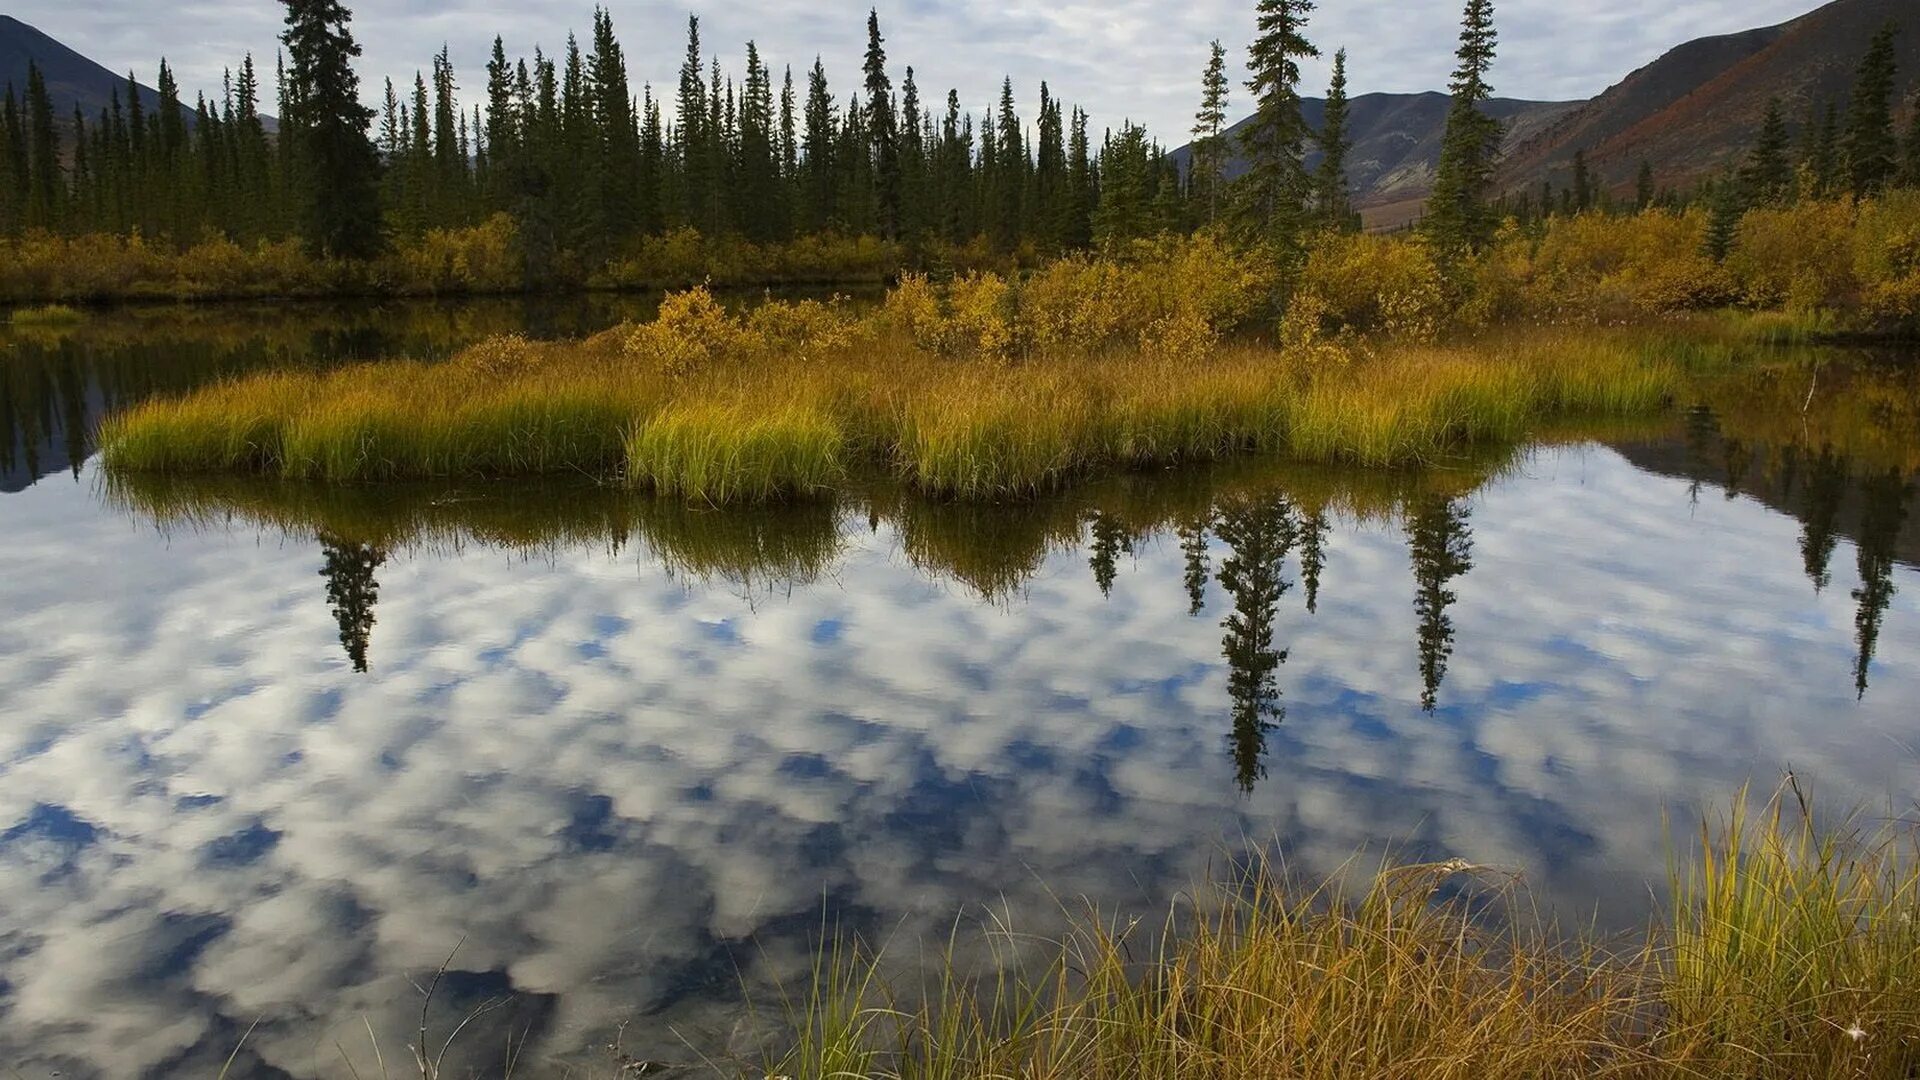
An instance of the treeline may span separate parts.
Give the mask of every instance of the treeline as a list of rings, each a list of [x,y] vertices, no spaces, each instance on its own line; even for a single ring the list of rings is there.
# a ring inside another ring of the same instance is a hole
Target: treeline
[[[216,235],[247,245],[301,236],[314,254],[365,258],[510,214],[528,280],[581,278],[646,241],[683,230],[765,246],[825,235],[868,237],[920,251],[961,248],[1035,257],[1187,226],[1180,173],[1139,125],[1091,133],[1087,114],[1040,86],[1031,130],[1010,79],[1002,83],[997,107],[978,117],[963,109],[957,89],[927,101],[910,66],[894,77],[877,15],[870,15],[860,81],[838,93],[822,63],[775,71],[752,41],[746,44],[746,71],[732,75],[704,50],[698,17],[689,18],[685,58],[675,87],[632,94],[626,57],[607,10],[597,9],[585,44],[570,36],[560,54],[511,58],[496,37],[477,104],[461,99],[461,76],[444,48],[408,85],[386,80],[382,110],[365,111],[350,60],[359,53],[338,4],[289,0],[285,51],[276,67],[278,132],[267,131],[254,59],[247,55],[216,99],[185,106],[170,68],[161,62],[158,109],[145,110],[132,74],[97,116],[56,117],[41,71],[30,65],[26,88],[7,87],[0,124],[0,236],[133,234],[182,249]]]
[[[275,69],[277,132],[261,116],[261,81],[249,55],[217,99],[185,107],[171,70],[161,63],[158,108],[145,110],[133,77],[97,117],[58,122],[40,70],[0,101],[0,255],[0,298],[491,292],[546,288],[880,281],[906,270],[1008,270],[1088,248],[1123,250],[1134,240],[1207,228],[1273,258],[1284,274],[1269,313],[1277,317],[1318,236],[1359,231],[1344,172],[1349,150],[1346,52],[1336,51],[1323,124],[1311,128],[1302,113],[1301,63],[1321,54],[1307,36],[1311,0],[1256,0],[1257,34],[1247,49],[1251,118],[1232,136],[1225,46],[1210,47],[1188,161],[1179,164],[1137,124],[1100,132],[1042,82],[1031,128],[1008,79],[988,113],[970,115],[956,90],[927,101],[910,66],[894,77],[877,14],[869,13],[860,79],[837,91],[822,63],[776,71],[748,41],[744,73],[728,74],[705,47],[693,16],[676,85],[634,89],[610,13],[597,7],[586,42],[570,37],[559,54],[512,58],[497,38],[473,103],[446,49],[408,83],[386,82],[379,110],[363,106],[348,13],[334,0],[284,0],[288,16]],[[1544,221],[1596,211],[1710,208],[1709,254],[1724,259],[1747,212],[1800,198],[1865,197],[1920,180],[1920,108],[1904,137],[1895,132],[1893,27],[1871,41],[1846,109],[1832,108],[1802,133],[1797,154],[1780,105],[1771,108],[1748,163],[1687,193],[1658,192],[1644,167],[1631,202],[1605,187],[1576,153],[1569,187],[1502,193],[1494,180],[1503,128],[1485,112],[1497,43],[1491,0],[1466,0],[1442,149],[1425,215],[1415,231],[1456,301],[1508,222],[1540,240]]]

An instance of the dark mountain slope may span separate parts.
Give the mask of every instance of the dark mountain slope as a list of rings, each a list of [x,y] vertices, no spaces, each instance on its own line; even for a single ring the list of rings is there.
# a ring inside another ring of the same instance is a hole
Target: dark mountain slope
[[[1685,43],[1634,73],[1533,138],[1518,145],[1503,164],[1500,180],[1509,188],[1567,181],[1574,151],[1583,150],[1602,181],[1621,189],[1631,184],[1643,159],[1651,163],[1662,184],[1684,187],[1743,157],[1757,132],[1769,98],[1780,97],[1796,130],[1830,101],[1844,108],[1858,62],[1875,30],[1891,20],[1900,28],[1896,41],[1900,68],[1897,94],[1903,102],[1920,86],[1920,0],[1837,0],[1783,25]]]

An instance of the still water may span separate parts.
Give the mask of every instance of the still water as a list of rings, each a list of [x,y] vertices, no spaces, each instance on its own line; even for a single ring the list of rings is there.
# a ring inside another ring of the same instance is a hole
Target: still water
[[[578,333],[629,314],[600,308],[554,317],[503,305],[224,317],[117,319],[1,350],[0,801],[0,1058],[24,1076],[214,1075],[238,1044],[233,1075],[364,1075],[409,1059],[424,978],[455,953],[431,1008],[435,1042],[484,1004],[446,1058],[449,1070],[498,1069],[510,1039],[533,1062],[609,1063],[605,1044],[663,1060],[753,1052],[765,1027],[742,1015],[741,990],[802,983],[824,924],[917,949],[990,907],[1040,929],[1063,902],[1150,914],[1247,843],[1274,844],[1306,874],[1383,845],[1519,869],[1543,905],[1619,927],[1643,920],[1667,866],[1663,827],[1791,769],[1827,801],[1911,810],[1920,782],[1920,523],[1912,458],[1913,361],[1842,357],[1814,390],[1860,421],[1845,440],[1771,421],[1738,393],[1632,429],[1555,437],[1513,455],[1403,477],[1256,464],[1118,478],[1024,507],[943,506],[880,487],[798,507],[718,512],[572,484],[327,489],[241,481],[109,482],[89,458],[85,431],[107,405],[260,365],[446,349],[498,329]]]

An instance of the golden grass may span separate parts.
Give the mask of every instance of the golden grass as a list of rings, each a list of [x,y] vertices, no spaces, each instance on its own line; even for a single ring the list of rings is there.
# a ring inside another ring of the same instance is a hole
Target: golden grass
[[[85,315],[78,309],[68,305],[58,303],[17,308],[9,314],[8,322],[15,327],[36,327],[69,326],[84,321]]]
[[[327,372],[262,374],[135,406],[108,419],[100,433],[107,466],[119,472],[245,471],[334,482],[573,473],[623,476],[636,485],[705,502],[755,501],[838,488],[856,471],[892,472],[922,491],[957,498],[1024,498],[1091,474],[1266,451],[1305,461],[1392,467],[1435,462],[1481,444],[1512,443],[1553,418],[1656,410],[1676,387],[1677,370],[1645,335],[1542,332],[1464,346],[1377,345],[1337,354],[1248,345],[1210,348],[1188,361],[1125,346],[1014,360],[931,353],[878,321],[829,349],[762,349],[741,357],[704,358],[696,371],[666,370],[622,346],[631,332],[620,329],[582,343],[540,345],[513,338],[491,340],[445,363],[384,362]]]
[[[1302,1078],[1663,1077],[1908,1078],[1920,1063],[1920,872],[1912,828],[1857,828],[1816,835],[1809,810],[1784,791],[1754,818],[1739,809],[1723,828],[1704,830],[1698,855],[1676,862],[1673,907],[1639,942],[1611,947],[1538,915],[1511,874],[1465,864],[1383,865],[1358,889],[1336,881],[1304,889],[1264,864],[1200,893],[1157,926],[1122,925],[1088,911],[1061,940],[1039,944],[998,923],[983,932],[991,956],[984,967],[963,965],[957,936],[933,970],[894,980],[886,952],[841,939],[823,950],[811,984],[782,1002],[793,1043],[765,1071],[799,1080],[839,1077]]]

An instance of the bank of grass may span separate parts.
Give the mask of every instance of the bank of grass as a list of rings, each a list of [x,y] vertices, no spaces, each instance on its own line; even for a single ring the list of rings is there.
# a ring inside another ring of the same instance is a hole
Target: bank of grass
[[[612,331],[584,342],[551,345],[499,338],[442,364],[390,361],[325,372],[280,372],[244,378],[132,407],[107,419],[100,434],[107,466],[121,472],[245,472],[337,482],[586,473],[705,503],[752,501],[835,489],[860,470],[887,472],[928,494],[983,499],[1030,496],[1098,471],[1145,468],[1263,451],[1305,461],[1388,467],[1432,463],[1481,444],[1511,442],[1554,418],[1654,411],[1675,391],[1677,372],[1654,338],[1640,333],[1542,330],[1460,345],[1385,343],[1339,349],[1213,343],[1187,356],[1117,344],[1012,357],[942,351],[878,316],[847,322],[843,337],[816,349],[769,338],[714,346],[689,330],[698,354],[661,361],[658,329]]]
[[[8,316],[9,324],[16,327],[30,328],[71,326],[84,321],[85,316],[80,310],[68,305],[55,303],[42,305],[16,308]]]
[[[1038,944],[1001,929],[987,933],[999,960],[979,975],[952,961],[903,982],[890,979],[887,958],[850,943],[823,952],[812,982],[784,1003],[794,1042],[765,1072],[801,1080],[853,1077],[1268,1078],[1697,1077],[1910,1078],[1920,1066],[1920,885],[1913,831],[1856,819],[1818,833],[1806,807],[1784,792],[1751,817],[1741,809],[1675,864],[1671,909],[1636,943],[1608,943],[1540,917],[1506,874],[1461,863],[1386,866],[1354,892],[1336,883],[1302,890],[1264,865],[1203,894],[1153,935],[1089,915],[1058,943]]]

